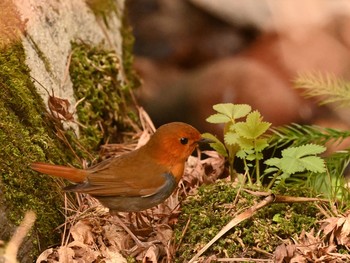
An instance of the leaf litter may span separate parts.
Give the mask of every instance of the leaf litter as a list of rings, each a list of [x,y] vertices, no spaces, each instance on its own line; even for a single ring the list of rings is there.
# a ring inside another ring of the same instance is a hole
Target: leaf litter
[[[350,210],[345,215],[341,215],[334,217],[329,217],[321,221],[321,225],[320,229],[316,234],[313,228],[309,233],[303,230],[297,240],[289,240],[275,249],[275,262],[279,263],[286,262],[296,263],[299,262],[318,262],[333,263],[350,262],[350,255],[339,253],[339,248],[342,247],[349,252],[350,242]]]
[[[41,263],[46,262],[53,263],[57,262],[62,263],[71,262],[75,263],[86,262],[127,262],[127,257],[131,256],[138,261],[147,262],[172,262],[175,249],[173,242],[173,226],[177,221],[180,211],[181,200],[200,185],[204,183],[214,183],[224,172],[225,159],[214,151],[206,151],[202,153],[198,149],[196,157],[191,155],[186,164],[184,175],[177,189],[165,202],[153,208],[141,212],[131,213],[117,213],[120,220],[143,242],[158,241],[147,247],[138,247],[133,240],[118,223],[114,216],[93,197],[83,194],[78,197],[79,208],[66,208],[66,211],[70,211],[71,216],[67,216],[65,224],[61,226],[68,230],[62,240],[61,246],[47,249],[41,253],[36,262]],[[102,158],[120,155],[140,147],[146,143],[155,129],[147,114],[141,110],[140,114],[143,131],[137,135],[138,139],[137,143],[110,144],[102,145],[100,154]],[[207,158],[201,159],[201,154],[205,154]]]

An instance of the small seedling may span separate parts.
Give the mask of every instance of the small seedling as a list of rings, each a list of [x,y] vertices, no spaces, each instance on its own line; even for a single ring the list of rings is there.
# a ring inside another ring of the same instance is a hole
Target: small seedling
[[[322,153],[327,149],[323,146],[312,144],[308,144],[297,147],[290,147],[282,151],[282,158],[271,158],[265,161],[265,165],[272,166],[265,170],[265,174],[274,173],[273,177],[268,186],[270,189],[275,182],[278,177],[279,182],[284,181],[289,178],[292,174],[304,172],[325,173],[326,171],[324,160],[316,155]]]
[[[236,157],[242,159],[244,163],[246,173],[248,177],[249,183],[252,183],[252,179],[248,169],[252,166],[251,162],[255,162],[256,180],[257,185],[261,185],[260,170],[260,166],[259,161],[264,158],[262,152],[268,145],[268,137],[266,133],[271,124],[267,122],[262,121],[262,115],[257,111],[251,112],[251,107],[246,104],[238,104],[224,103],[215,105],[212,108],[218,112],[206,118],[208,122],[218,124],[224,124],[224,143],[223,143],[213,135],[208,133],[204,134],[203,136],[214,141],[215,142],[210,145],[223,156],[228,158],[231,179],[234,179],[236,173],[234,169],[234,161]],[[238,174],[238,178],[242,183],[244,178],[241,178]],[[245,118],[245,121],[237,121],[237,119]]]
[[[224,143],[212,134],[206,133],[203,136],[215,141],[209,145],[220,154],[228,159],[231,178],[232,180],[237,177],[242,184],[247,176],[249,185],[255,183],[259,186],[262,186],[262,178],[272,174],[271,180],[269,181],[268,188],[283,182],[295,173],[309,172],[310,173],[325,173],[326,171],[324,160],[316,155],[323,153],[327,148],[316,144],[307,144],[296,147],[289,147],[283,150],[281,159],[275,157],[268,159],[264,158],[263,151],[270,146],[269,144],[272,132],[268,133],[271,123],[263,121],[263,118],[258,111],[253,111],[249,105],[243,104],[238,104],[225,103],[214,105],[212,108],[218,112],[206,118],[208,122],[216,124],[224,124]],[[235,172],[234,163],[236,157],[241,159],[244,163],[245,175],[243,176]],[[263,159],[267,167],[262,174],[260,163]],[[239,122],[238,119],[244,119]]]

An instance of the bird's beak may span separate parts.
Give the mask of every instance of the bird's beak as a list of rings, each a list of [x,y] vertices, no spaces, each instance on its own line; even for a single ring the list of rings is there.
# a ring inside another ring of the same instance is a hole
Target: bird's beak
[[[198,144],[205,144],[214,143],[214,141],[210,139],[206,138],[204,138],[202,137],[198,142]]]

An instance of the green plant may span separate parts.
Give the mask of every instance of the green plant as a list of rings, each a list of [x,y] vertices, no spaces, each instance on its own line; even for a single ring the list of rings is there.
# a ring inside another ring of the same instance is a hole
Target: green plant
[[[267,122],[262,121],[262,115],[257,111],[251,112],[251,106],[244,104],[238,104],[225,103],[214,105],[212,108],[218,112],[206,118],[209,123],[224,124],[224,143],[211,134],[206,133],[203,136],[213,140],[215,142],[210,145],[222,155],[228,158],[231,177],[233,179],[235,174],[234,167],[234,163],[235,157],[242,159],[244,163],[246,173],[248,177],[249,183],[252,183],[252,179],[249,171],[252,166],[251,162],[255,163],[256,184],[261,185],[260,167],[259,163],[263,156],[262,152],[268,145],[268,139],[266,132],[271,124]],[[245,121],[237,121],[237,119],[245,118]],[[240,181],[243,181],[243,177],[239,177]]]
[[[284,181],[289,178],[292,174],[304,172],[306,171],[316,173],[324,173],[326,172],[324,160],[321,158],[314,155],[323,153],[326,149],[325,147],[318,145],[312,144],[309,144],[296,147],[290,147],[282,151],[282,157],[280,158],[275,157],[267,160],[264,162],[270,167],[265,170],[265,174],[274,173],[273,177],[268,186],[269,189],[275,182],[277,178],[282,181]]]
[[[234,161],[236,157],[241,159],[244,164],[245,174],[250,185],[254,183],[262,187],[262,177],[273,174],[271,179],[267,187],[270,188],[291,177],[291,175],[305,172],[322,173],[326,171],[323,159],[315,155],[325,152],[326,147],[308,143],[304,145],[292,146],[283,150],[281,158],[273,157],[267,160],[265,159],[264,163],[269,166],[263,173],[260,163],[264,158],[263,151],[267,148],[273,146],[278,148],[282,144],[285,148],[288,144],[293,145],[292,141],[297,139],[302,133],[297,134],[297,138],[293,137],[285,140],[277,137],[282,134],[282,131],[272,130],[274,132],[268,134],[271,124],[264,121],[261,115],[258,111],[251,111],[251,106],[244,104],[238,104],[225,103],[212,106],[216,113],[207,118],[207,122],[218,124],[224,124],[224,144],[212,134],[206,133],[203,136],[215,141],[209,145],[219,153],[228,159],[231,179],[237,176],[240,182],[244,183],[244,176],[237,174],[234,169]],[[238,119],[244,119],[239,122]]]
[[[350,149],[339,151],[332,153],[328,153],[324,158],[326,168],[325,172],[306,172],[293,174],[293,177],[289,177],[289,184],[299,187],[308,187],[313,191],[332,200],[336,200],[340,207],[346,209],[350,199],[350,194],[344,176],[346,174],[347,168],[350,162]],[[291,124],[282,127],[270,129],[273,133],[269,141],[269,147],[276,152],[281,148],[290,147],[297,147],[307,143],[324,145],[329,144],[338,144],[350,136],[350,131],[341,131],[329,128],[317,127],[319,126]]]

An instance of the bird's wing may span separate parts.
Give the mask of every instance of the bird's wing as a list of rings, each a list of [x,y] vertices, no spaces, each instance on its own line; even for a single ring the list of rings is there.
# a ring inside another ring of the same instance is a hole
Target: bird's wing
[[[171,174],[163,165],[155,165],[153,161],[146,157],[135,159],[131,153],[114,159],[104,161],[90,168],[88,178],[86,182],[66,188],[66,190],[71,191],[87,193],[96,196],[147,196],[155,194],[162,186],[166,184],[167,179]]]

